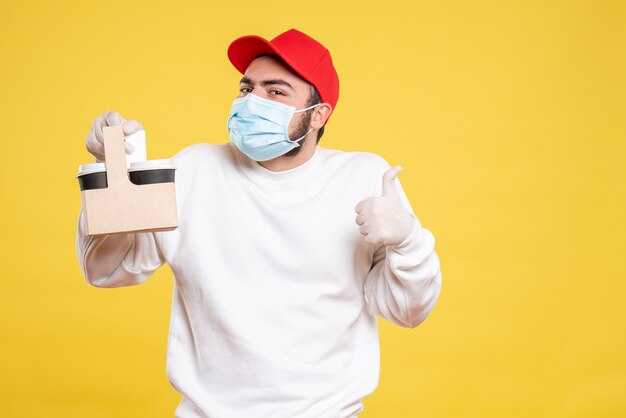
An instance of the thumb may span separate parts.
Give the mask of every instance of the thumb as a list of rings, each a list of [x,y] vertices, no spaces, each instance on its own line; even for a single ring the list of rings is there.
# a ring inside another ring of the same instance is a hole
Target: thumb
[[[395,166],[386,171],[383,176],[382,189],[382,196],[397,196],[398,194],[397,190],[394,184],[394,181],[397,175],[403,168],[400,166]]]

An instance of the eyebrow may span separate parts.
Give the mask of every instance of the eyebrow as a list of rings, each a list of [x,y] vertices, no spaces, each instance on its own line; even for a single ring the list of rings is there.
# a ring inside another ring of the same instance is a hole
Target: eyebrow
[[[289,83],[286,81],[282,79],[271,79],[269,80],[265,80],[260,83],[263,87],[271,85],[282,85],[294,90],[293,86]],[[254,83],[251,79],[246,76],[245,76],[240,80],[240,84],[247,84],[254,85]]]

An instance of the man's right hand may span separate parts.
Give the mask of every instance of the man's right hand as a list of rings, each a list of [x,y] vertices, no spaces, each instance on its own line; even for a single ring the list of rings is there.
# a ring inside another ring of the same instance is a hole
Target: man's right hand
[[[103,127],[108,126],[115,126],[122,125],[125,137],[140,130],[144,129],[139,121],[131,120],[127,121],[118,113],[114,111],[108,111],[96,118],[91,128],[86,140],[86,149],[96,158],[96,162],[104,162],[105,160],[103,132]],[[129,154],[135,151],[131,143],[125,142],[126,153]]]

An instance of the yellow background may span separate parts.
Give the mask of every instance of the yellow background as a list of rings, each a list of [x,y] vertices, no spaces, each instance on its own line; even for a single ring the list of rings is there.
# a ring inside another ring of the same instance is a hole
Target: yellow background
[[[94,118],[111,108],[143,123],[147,133],[149,159],[166,158],[194,142],[226,143],[226,118],[240,78],[225,56],[228,44],[239,35],[256,34],[270,38],[293,26],[308,33],[330,48],[341,82],[340,101],[319,145],[346,150],[371,151],[404,168],[399,178],[422,224],[434,233],[443,276],[442,294],[432,315],[417,329],[403,329],[381,320],[382,367],[379,388],[365,400],[363,418],[428,417],[626,417],[626,318],[625,221],[626,1],[315,1],[167,2],[145,1],[57,2],[21,0],[0,4],[0,166],[1,196],[0,415],[8,417],[172,417],[180,396],[169,386],[165,373],[165,354],[172,287],[171,271],[165,266],[142,286],[114,289],[91,288],[82,277],[74,247],[80,195],[75,175],[78,165],[92,161],[83,143]]]

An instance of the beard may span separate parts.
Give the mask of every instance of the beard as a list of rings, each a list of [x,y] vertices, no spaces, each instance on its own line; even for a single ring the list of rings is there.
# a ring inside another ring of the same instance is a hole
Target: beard
[[[310,121],[312,116],[312,108],[311,110],[306,111],[300,121],[295,131],[292,136],[293,138],[298,139],[306,135],[309,128]],[[282,155],[284,156],[289,157],[294,157],[298,155],[308,138],[305,137],[299,142],[300,146],[293,149]],[[290,138],[290,140],[294,140]]]

